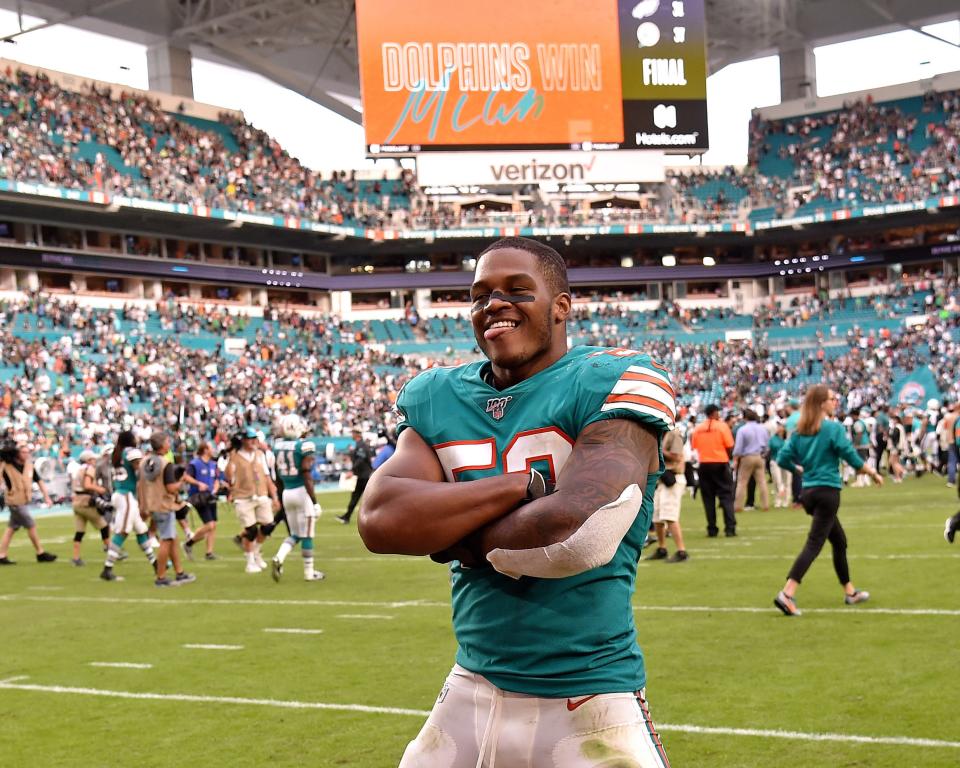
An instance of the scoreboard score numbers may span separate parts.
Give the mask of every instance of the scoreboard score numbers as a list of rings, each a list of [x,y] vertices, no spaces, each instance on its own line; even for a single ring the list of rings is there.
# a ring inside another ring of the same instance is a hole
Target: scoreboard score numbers
[[[655,150],[694,154],[708,149],[706,106],[706,45],[704,0],[490,0],[482,4],[458,4],[443,0],[357,0],[358,47],[366,145],[369,156],[407,155],[436,150]]]

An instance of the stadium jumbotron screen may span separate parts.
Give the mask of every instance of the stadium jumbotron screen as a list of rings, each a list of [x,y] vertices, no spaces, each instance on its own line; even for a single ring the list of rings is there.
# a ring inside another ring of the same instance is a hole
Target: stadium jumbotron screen
[[[407,0],[401,14],[391,0],[357,0],[360,69],[367,154],[374,156],[411,154],[432,150],[544,149],[640,149],[694,153],[708,149],[704,0],[598,0],[586,4],[579,0],[502,0],[453,8],[447,0]]]

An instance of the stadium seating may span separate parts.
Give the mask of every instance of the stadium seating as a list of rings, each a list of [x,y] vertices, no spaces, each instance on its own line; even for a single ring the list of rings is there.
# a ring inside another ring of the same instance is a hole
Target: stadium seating
[[[424,207],[415,215],[408,215],[412,194],[419,194],[412,177],[379,180],[359,179],[349,172],[322,179],[287,154],[270,136],[226,113],[219,121],[161,111],[147,97],[122,94],[115,100],[94,90],[82,93],[66,92],[43,77],[20,72],[0,74],[0,178],[44,183],[223,209],[277,212],[328,223],[385,226],[394,212],[400,211],[402,227],[483,226],[494,212]],[[880,103],[861,101],[835,111],[775,121],[753,120],[750,132],[750,164],[745,168],[703,172],[670,172],[667,182],[679,197],[659,215],[663,221],[758,221],[832,211],[868,203],[924,200],[931,195],[960,192],[960,172],[955,148],[960,137],[960,93],[949,92]],[[605,207],[589,214],[600,223],[618,212]]]

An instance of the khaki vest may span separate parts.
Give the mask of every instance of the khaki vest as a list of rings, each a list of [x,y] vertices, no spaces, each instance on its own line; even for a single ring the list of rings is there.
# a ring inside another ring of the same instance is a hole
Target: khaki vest
[[[253,461],[248,461],[240,455],[240,451],[234,451],[231,455],[229,465],[234,466],[232,494],[235,499],[245,499],[254,496],[266,496],[268,491],[265,473],[260,451],[255,451]]]
[[[166,488],[163,477],[166,466],[171,463],[161,456],[161,468],[158,475],[152,480],[147,480],[143,474],[146,456],[140,465],[138,481],[142,486],[144,502],[148,513],[159,513],[176,511],[183,505],[179,502],[178,494],[169,492]]]
[[[75,495],[84,495],[88,496],[92,493],[84,488],[84,478],[88,476],[95,482],[95,469],[84,463],[75,474],[73,486],[73,491]]]
[[[6,503],[11,506],[20,506],[28,504],[32,497],[33,462],[27,461],[21,474],[12,464],[0,463],[0,472],[4,473],[9,478],[10,488],[6,489],[6,483],[4,480],[4,488],[6,492]]]

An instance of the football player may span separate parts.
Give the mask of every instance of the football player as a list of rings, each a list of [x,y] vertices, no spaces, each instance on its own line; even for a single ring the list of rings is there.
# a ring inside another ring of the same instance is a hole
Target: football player
[[[126,430],[119,434],[112,457],[114,491],[111,500],[114,511],[112,526],[113,534],[100,578],[109,581],[120,580],[113,571],[114,563],[122,557],[122,547],[128,535],[132,532],[136,534],[136,539],[153,569],[157,569],[157,559],[148,530],[147,524],[141,515],[137,494],[137,479],[139,467],[143,454],[136,446],[136,439],[132,431]]]
[[[471,319],[477,342],[489,361],[427,371],[412,379],[398,395],[399,436],[395,455],[373,474],[360,512],[359,529],[366,546],[374,552],[425,555],[450,563],[454,628],[458,643],[456,662],[423,729],[405,751],[400,768],[485,764],[527,768],[620,764],[662,768],[668,761],[649,715],[644,692],[646,676],[631,609],[637,564],[651,519],[653,491],[663,468],[659,440],[674,424],[675,398],[668,374],[647,356],[630,350],[583,347],[567,350],[566,321],[572,309],[565,264],[553,248],[525,238],[504,238],[480,253],[471,290]]]
[[[324,574],[314,569],[314,551],[313,540],[317,520],[322,513],[321,506],[316,502],[312,472],[316,448],[314,442],[303,438],[306,428],[297,414],[290,413],[284,416],[281,422],[281,430],[284,438],[276,442],[274,448],[278,478],[282,485],[282,506],[285,511],[290,534],[282,543],[271,563],[271,574],[274,580],[279,582],[283,572],[284,561],[298,543],[301,547],[305,581],[316,581],[324,578]]]

